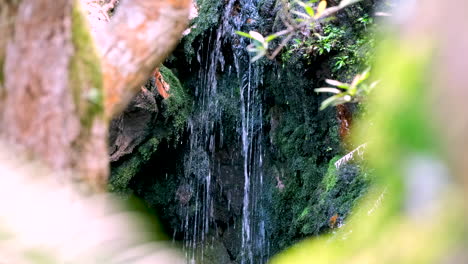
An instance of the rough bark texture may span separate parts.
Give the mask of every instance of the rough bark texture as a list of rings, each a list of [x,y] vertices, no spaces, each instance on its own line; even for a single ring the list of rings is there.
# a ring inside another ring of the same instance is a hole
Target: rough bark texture
[[[140,0],[123,2],[107,29],[99,35],[99,47],[105,59],[103,65],[106,114],[110,117],[123,110],[139,89],[140,85],[150,76],[156,65],[159,65],[172,49],[186,27],[190,4],[190,0],[169,0],[165,1]]]
[[[185,28],[188,14],[189,1],[179,0],[154,1],[150,0],[127,1],[122,3],[121,12],[103,33],[97,47],[102,53],[95,52],[94,42],[82,13],[77,8],[75,0],[28,0],[16,1],[0,0],[0,22],[15,20],[11,27],[0,29],[0,33],[6,32],[4,42],[0,41],[0,63],[0,95],[0,135],[4,140],[14,143],[34,156],[40,158],[56,172],[61,174],[76,175],[76,179],[88,181],[94,189],[100,190],[104,188],[108,174],[108,157],[107,138],[108,124],[112,114],[121,109],[128,103],[157,64],[161,63],[165,56],[176,43]],[[14,16],[16,3],[18,7],[16,18]]]
[[[5,76],[5,95],[1,103],[5,107],[0,116],[1,132],[3,137],[10,141],[17,143],[29,150],[40,155],[52,168],[61,170],[72,167],[72,161],[69,157],[73,148],[72,144],[78,136],[80,124],[74,108],[73,99],[68,89],[68,68],[73,51],[73,46],[71,42],[71,18],[72,0],[61,0],[53,2],[41,0],[24,0],[20,5],[16,19],[13,37],[7,42],[4,68]]]

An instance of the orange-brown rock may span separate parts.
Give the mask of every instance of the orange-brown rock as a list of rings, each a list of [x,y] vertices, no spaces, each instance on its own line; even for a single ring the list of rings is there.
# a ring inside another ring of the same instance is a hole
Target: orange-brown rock
[[[157,89],[158,93],[165,99],[166,99],[170,96],[169,92],[170,88],[170,85],[166,82],[165,81],[159,70],[159,68],[156,68],[153,73],[153,75],[155,78],[155,82]]]

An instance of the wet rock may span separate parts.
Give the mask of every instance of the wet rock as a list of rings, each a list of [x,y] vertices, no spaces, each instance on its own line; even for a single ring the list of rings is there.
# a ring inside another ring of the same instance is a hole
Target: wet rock
[[[238,221],[232,225],[228,226],[221,239],[230,256],[234,259],[237,259],[241,251],[241,240],[242,242],[241,229],[242,231],[241,221]]]
[[[176,195],[180,205],[184,206],[188,204],[192,197],[193,193],[193,191],[190,185],[188,184],[183,184],[179,186],[176,192]]]
[[[152,121],[157,117],[158,109],[155,98],[155,95],[144,87],[142,87],[140,92],[136,96],[122,114],[113,120],[110,125],[109,140],[109,146],[110,160],[113,162],[118,160],[123,156],[130,153],[139,145],[143,142],[150,133]]]
[[[203,264],[229,264],[233,263],[226,248],[222,242],[216,239],[213,239],[211,243],[205,248],[205,251],[203,255]]]
[[[217,159],[218,169],[216,175],[216,188],[219,188],[216,192],[217,196],[216,198],[218,202],[215,202],[215,219],[227,224],[232,217],[240,216],[243,204],[243,199],[244,183],[243,166],[242,159],[238,152],[233,150],[222,150],[217,153]]]

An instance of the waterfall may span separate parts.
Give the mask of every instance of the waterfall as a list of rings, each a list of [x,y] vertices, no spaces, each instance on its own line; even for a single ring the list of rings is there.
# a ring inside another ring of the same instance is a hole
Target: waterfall
[[[238,127],[230,128],[233,133],[238,133],[243,160],[243,169],[244,179],[237,179],[244,182],[242,213],[242,227],[241,264],[265,263],[268,255],[265,239],[266,235],[265,226],[266,215],[260,194],[264,193],[263,178],[263,121],[262,95],[259,87],[262,81],[262,67],[250,64],[248,55],[245,48],[249,41],[236,35],[235,30],[245,30],[245,22],[249,19],[258,21],[257,0],[230,0],[225,4],[222,16],[222,22],[215,32],[206,37],[207,41],[202,43],[197,51],[197,60],[200,65],[195,93],[195,101],[194,112],[188,121],[189,139],[189,148],[187,152],[184,165],[186,182],[180,192],[185,194],[184,202],[181,209],[185,217],[181,227],[184,235],[184,250],[189,263],[203,263],[203,253],[212,241],[207,240],[211,234],[212,230],[216,230],[216,224],[214,220],[213,181],[216,148],[223,142],[222,123],[223,106],[220,100],[220,94],[230,87],[219,85],[217,77],[220,71],[226,75],[225,69],[235,68],[240,98],[234,99],[239,107]],[[233,65],[226,65],[225,58],[222,49],[222,45],[229,45],[233,52],[232,57]],[[240,12],[232,16],[236,4],[241,6]],[[230,201],[225,206],[230,208]]]
[[[264,209],[259,195],[263,193],[263,162],[262,139],[263,130],[262,121],[262,106],[261,95],[258,89],[260,78],[260,68],[249,64],[248,69],[243,75],[240,94],[241,104],[242,147],[244,162],[244,188],[242,226],[242,264],[261,263],[265,263],[265,240]],[[254,251],[258,255],[255,263],[253,255]]]

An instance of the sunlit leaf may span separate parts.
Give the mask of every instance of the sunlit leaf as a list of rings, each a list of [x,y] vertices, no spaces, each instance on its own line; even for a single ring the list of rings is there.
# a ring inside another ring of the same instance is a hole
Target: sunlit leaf
[[[360,0],[344,0],[340,2],[339,7],[342,8],[346,7],[346,6],[362,1]]]
[[[325,10],[327,6],[327,2],[324,0],[322,0],[319,4],[317,8],[317,11],[315,16],[316,20],[318,18],[322,15]]]
[[[337,94],[341,93],[342,91],[338,89],[329,87],[320,87],[322,88],[317,88],[313,90],[316,92],[327,92]]]
[[[320,110],[324,110],[326,108],[331,105],[336,104],[336,103],[340,98],[340,96],[339,95],[335,95],[333,96],[332,96],[323,101],[321,104]]]
[[[349,84],[344,83],[334,80],[328,79],[324,80],[329,84],[343,89],[348,89],[350,87]]]
[[[265,41],[264,37],[259,33],[255,31],[250,31],[249,33],[252,38],[262,43]]]
[[[267,42],[273,41],[272,40],[277,38],[278,36],[279,35],[273,34],[268,36],[265,38],[266,43]]]
[[[380,80],[378,80],[373,82],[372,82],[369,87],[369,91],[375,88],[375,86],[379,84],[380,82]]]
[[[357,74],[353,80],[351,84],[351,87],[356,87],[364,81],[370,76],[370,69],[367,69],[367,70],[360,74]]]

